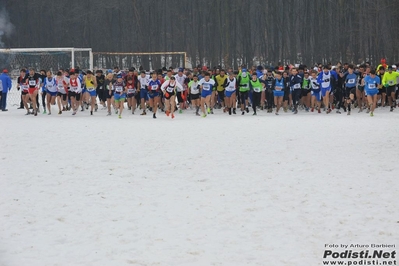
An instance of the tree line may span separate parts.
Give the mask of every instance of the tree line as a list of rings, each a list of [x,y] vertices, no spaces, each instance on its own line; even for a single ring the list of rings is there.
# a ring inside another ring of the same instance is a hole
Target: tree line
[[[306,0],[286,0],[282,1],[256,0],[198,0],[194,1],[182,0],[157,1],[153,0],[122,0],[116,1],[94,0],[79,1],[75,0],[65,1],[45,0],[37,1],[7,0],[5,6],[15,30],[11,35],[1,38],[5,45],[10,48],[31,47],[91,47],[96,52],[140,52],[185,51],[194,66],[198,64],[212,66],[219,65],[236,67],[241,64],[252,65],[275,65],[279,63],[302,63],[307,64],[332,62],[337,61],[359,63],[368,61],[376,65],[383,56],[391,63],[399,61],[399,37],[396,28],[399,23],[399,18],[396,14],[399,6],[399,0],[324,0],[320,1]],[[162,61],[155,59],[160,68]]]

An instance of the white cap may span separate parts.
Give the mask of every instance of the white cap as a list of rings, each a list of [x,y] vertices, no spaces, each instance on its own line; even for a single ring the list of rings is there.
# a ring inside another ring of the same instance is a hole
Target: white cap
[[[396,65],[392,65],[392,68],[395,69],[398,67]]]
[[[313,70],[318,71],[318,67],[314,67]]]
[[[332,66],[332,69],[336,69],[336,66]]]

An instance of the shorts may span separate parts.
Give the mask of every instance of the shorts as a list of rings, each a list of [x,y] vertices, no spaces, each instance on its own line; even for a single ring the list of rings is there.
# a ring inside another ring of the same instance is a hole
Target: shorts
[[[174,92],[169,92],[165,91],[164,95],[165,99],[169,100],[169,98],[170,100],[172,96],[175,96],[175,92],[173,91]]]
[[[116,93],[115,92],[114,97],[115,102],[124,101],[126,98],[126,94],[122,93],[123,94]]]
[[[63,94],[59,92],[57,92],[57,96],[62,98],[62,101],[66,101],[67,99],[67,94]]]
[[[386,90],[387,91],[385,87],[382,88],[378,90],[378,95],[382,95],[383,93],[386,94]]]
[[[140,91],[140,99],[141,99],[145,98],[143,99],[148,100],[148,91],[144,88],[143,87]]]
[[[240,97],[242,105],[243,104],[246,102],[244,101],[248,99],[248,95],[249,95],[248,91],[244,91],[246,92],[240,92]]]
[[[126,94],[126,97],[130,99],[131,98],[133,98],[137,95],[135,93],[131,93],[129,94],[130,93]]]
[[[192,100],[196,100],[200,98],[200,97],[199,93],[195,94],[190,94],[190,99]]]
[[[202,98],[205,98],[212,95],[212,90],[202,90],[201,95]]]
[[[225,101],[224,100],[225,95],[225,91],[224,90],[222,91],[217,91],[218,97],[219,97],[221,102]]]
[[[350,93],[351,94],[355,95],[356,91],[356,88],[354,87],[351,88],[347,87],[345,89],[345,98],[349,99],[348,98],[350,97]]]
[[[320,89],[316,90],[312,90],[311,92],[312,98],[313,96],[317,99],[315,100],[320,102],[321,100],[321,93]]]
[[[321,92],[323,97],[325,97],[327,92],[331,92],[331,87],[327,88],[321,88]]]
[[[84,94],[85,93],[89,91],[85,88],[82,89],[82,94]]]
[[[225,97],[231,98],[230,97],[236,92],[234,91],[227,91],[226,89],[225,93]]]
[[[106,98],[109,99],[111,99],[114,95],[114,91],[111,91],[111,94],[109,94],[109,90],[106,90],[104,93],[106,94]]]
[[[29,88],[28,91],[29,94],[33,94],[36,90],[37,92],[37,88]]]
[[[362,92],[364,91],[364,86],[358,86],[358,90]]]
[[[386,90],[388,95],[392,95],[391,94],[396,92],[396,86],[388,86]]]
[[[71,98],[74,97],[76,101],[80,101],[81,95],[80,93],[72,92],[69,93],[69,94]]]
[[[91,91],[87,90],[88,94],[89,93],[91,97],[96,97],[97,95],[97,93],[95,89]]]
[[[150,99],[154,99],[155,97],[159,97],[160,96],[159,92],[155,91],[150,91],[149,90],[148,95]]]
[[[21,93],[22,95],[26,95],[30,92],[26,91],[22,91]]]
[[[367,96],[373,96],[378,94],[378,89],[372,90],[368,90],[366,89],[365,91]]]
[[[54,92],[48,91],[46,92],[52,96],[50,97],[56,97],[57,96],[57,92]]]
[[[279,91],[275,90],[273,91],[274,97],[283,97],[284,95],[284,91]]]
[[[302,92],[301,93],[303,97],[306,97],[310,92],[310,90],[306,89],[302,89]]]

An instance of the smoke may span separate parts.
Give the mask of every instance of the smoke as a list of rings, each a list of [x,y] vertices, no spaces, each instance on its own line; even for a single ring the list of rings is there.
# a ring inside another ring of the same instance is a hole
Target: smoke
[[[3,48],[4,46],[2,39],[3,36],[9,37],[13,32],[15,27],[14,26],[11,22],[9,17],[8,13],[5,8],[4,8],[0,10],[0,48]]]

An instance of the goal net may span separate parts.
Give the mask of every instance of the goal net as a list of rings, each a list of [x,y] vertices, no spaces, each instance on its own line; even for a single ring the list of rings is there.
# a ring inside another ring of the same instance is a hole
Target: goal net
[[[183,67],[188,67],[189,62],[187,60],[186,52],[163,52],[141,53],[135,53],[101,52],[94,52],[93,55],[94,60],[94,64],[97,68],[104,69],[108,69],[117,66],[121,69],[127,69],[133,67],[137,69],[150,70],[155,70],[160,69],[163,67],[169,68],[170,67],[176,68]]]
[[[38,71],[42,69],[55,72],[60,69],[79,67],[81,69],[93,69],[92,58],[92,48],[18,48],[16,49],[0,49],[0,68],[7,68],[12,76],[18,76],[21,68],[33,68]]]
[[[19,105],[20,99],[20,93],[16,89],[18,84],[17,84],[16,80],[19,75],[20,70],[26,68],[24,69],[34,68],[37,72],[41,70],[51,70],[54,74],[60,69],[72,68],[79,67],[79,69],[93,69],[93,56],[91,48],[17,48],[13,49],[0,49],[0,69],[8,68],[9,74],[13,81],[13,87],[8,97],[8,103],[10,106],[15,105]]]

